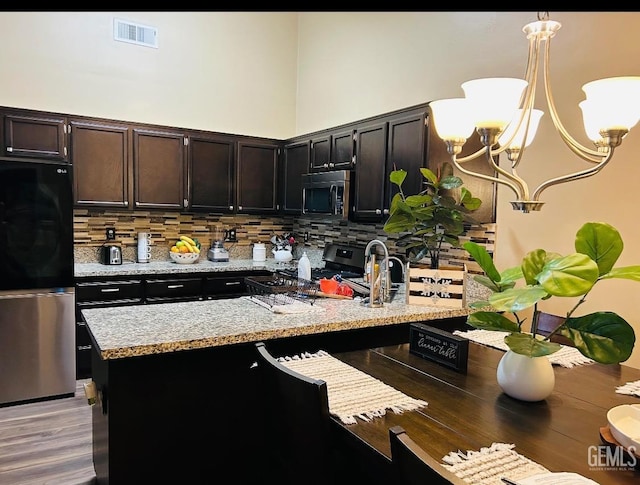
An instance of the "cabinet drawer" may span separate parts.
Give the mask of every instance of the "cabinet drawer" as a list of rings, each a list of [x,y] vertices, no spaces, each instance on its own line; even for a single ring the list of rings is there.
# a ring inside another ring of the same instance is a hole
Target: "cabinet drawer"
[[[76,298],[79,303],[84,302],[106,302],[115,303],[120,300],[131,302],[141,302],[143,297],[143,286],[141,280],[131,280],[129,281],[91,282],[77,283],[76,288]]]
[[[217,297],[238,294],[239,296],[245,294],[246,292],[245,276],[223,276],[221,277],[207,278],[205,282],[205,293],[208,299],[212,299]]]
[[[146,288],[147,300],[149,302],[169,300],[177,300],[202,299],[202,278],[185,278],[183,279],[158,280],[160,279],[147,280]]]

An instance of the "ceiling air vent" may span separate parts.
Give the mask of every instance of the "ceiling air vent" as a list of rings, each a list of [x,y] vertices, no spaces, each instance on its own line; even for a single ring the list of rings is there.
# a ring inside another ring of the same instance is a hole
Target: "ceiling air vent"
[[[119,19],[114,19],[114,40],[150,47],[157,48],[157,28]]]

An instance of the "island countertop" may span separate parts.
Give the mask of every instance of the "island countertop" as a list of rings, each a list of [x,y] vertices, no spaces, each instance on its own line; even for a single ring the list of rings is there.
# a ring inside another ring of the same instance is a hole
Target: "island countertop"
[[[470,312],[469,308],[456,309],[406,304],[402,288],[391,303],[385,303],[381,308],[370,308],[355,300],[338,300],[318,297],[307,312],[292,314],[275,313],[245,297],[226,299],[89,309],[81,310],[101,358],[107,360],[253,342],[271,339],[334,332],[371,327],[467,316]],[[473,301],[477,288],[467,278],[467,299]]]

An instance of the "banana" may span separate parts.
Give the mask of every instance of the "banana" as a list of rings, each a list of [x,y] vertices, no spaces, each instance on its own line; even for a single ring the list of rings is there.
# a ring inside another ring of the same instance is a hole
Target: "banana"
[[[192,246],[196,246],[196,242],[194,240],[187,236],[180,236],[180,238],[181,240],[186,242],[190,245]]]
[[[194,246],[193,246],[188,242],[185,240],[183,240],[184,245],[187,247],[188,251],[192,253],[196,251],[194,251]]]

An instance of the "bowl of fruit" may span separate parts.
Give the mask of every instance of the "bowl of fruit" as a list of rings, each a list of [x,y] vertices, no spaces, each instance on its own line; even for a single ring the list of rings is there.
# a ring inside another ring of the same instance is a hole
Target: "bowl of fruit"
[[[199,258],[201,245],[197,238],[191,238],[187,236],[181,236],[171,248],[169,254],[171,259],[178,264],[188,264],[195,263]]]

